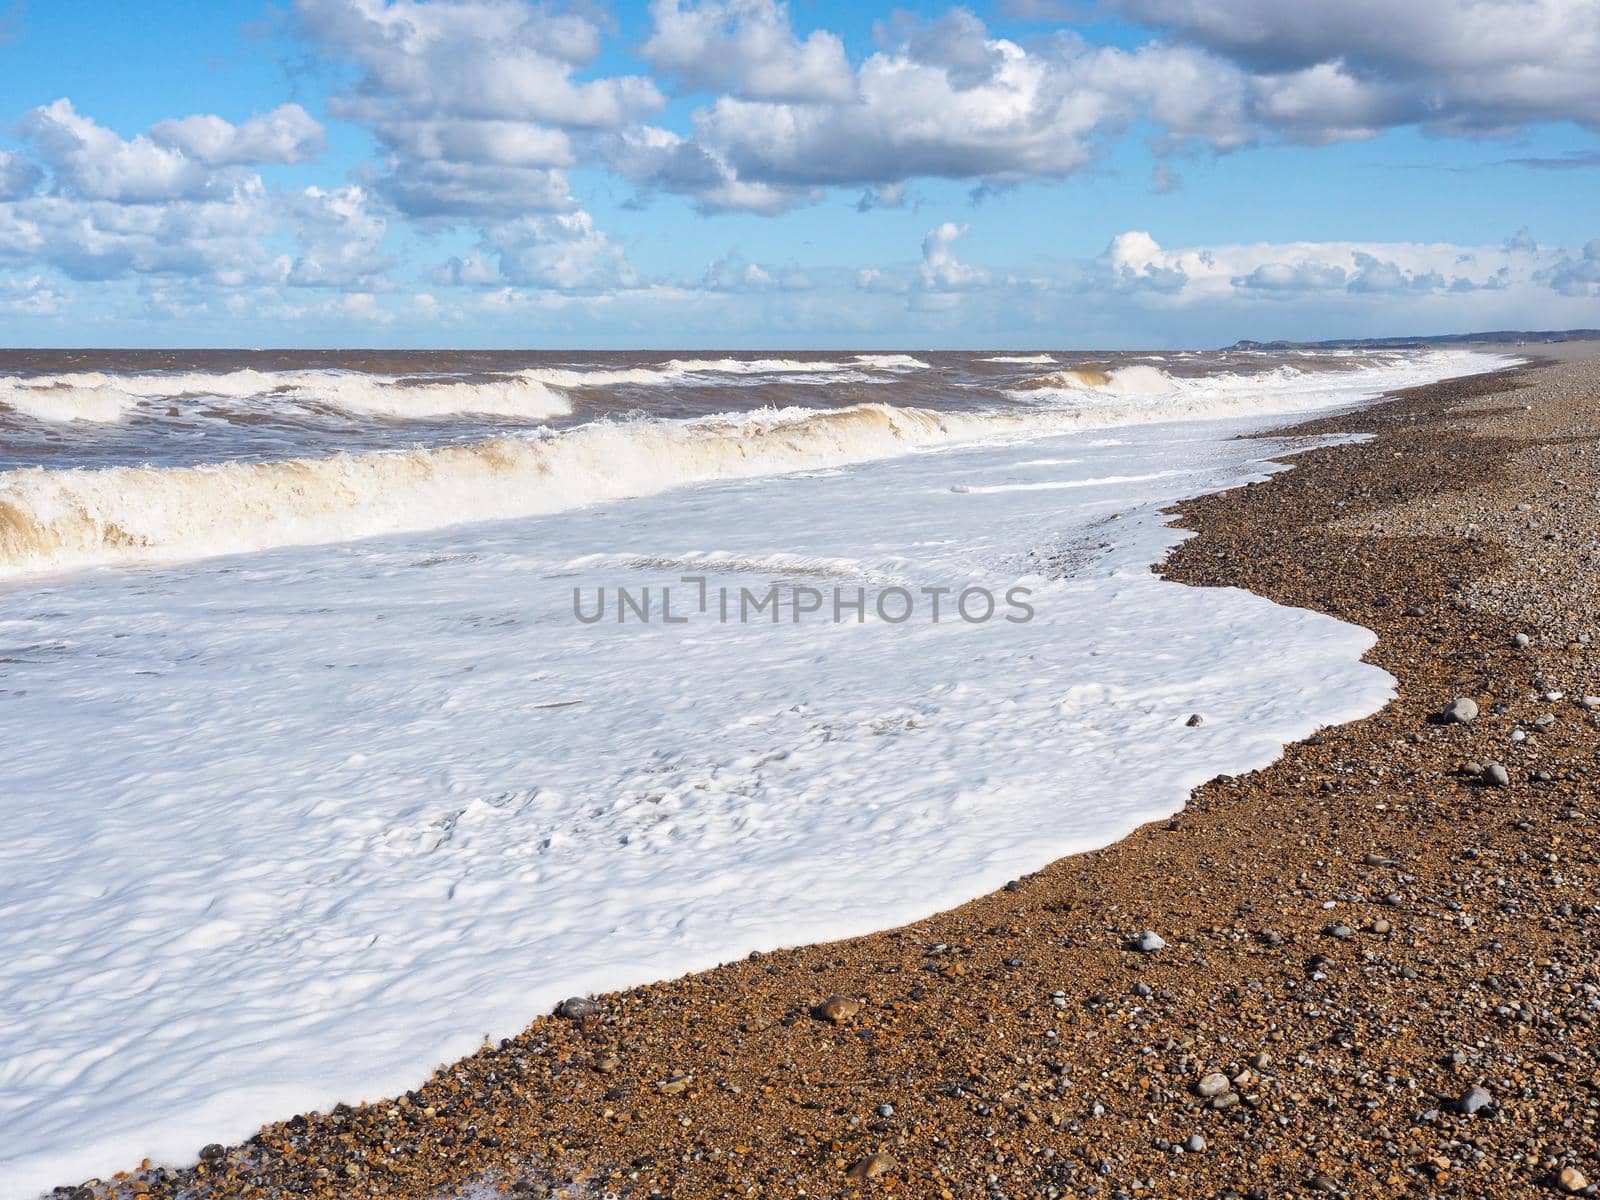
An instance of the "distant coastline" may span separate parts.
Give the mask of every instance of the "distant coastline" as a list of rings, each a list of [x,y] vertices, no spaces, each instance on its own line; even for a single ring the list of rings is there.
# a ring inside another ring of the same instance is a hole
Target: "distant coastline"
[[[1577,341],[1600,341],[1600,329],[1571,329],[1565,330],[1520,331],[1502,330],[1438,335],[1332,339],[1312,341],[1242,339],[1223,349],[1234,351],[1276,351],[1306,349],[1408,349],[1442,345],[1485,344],[1555,343]]]

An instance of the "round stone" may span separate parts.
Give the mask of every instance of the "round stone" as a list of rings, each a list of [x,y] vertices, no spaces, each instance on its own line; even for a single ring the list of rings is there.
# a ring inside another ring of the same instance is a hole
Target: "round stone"
[[[1201,1077],[1194,1087],[1199,1096],[1209,1099],[1220,1095],[1229,1090],[1230,1081],[1227,1075],[1221,1072],[1211,1072]]]

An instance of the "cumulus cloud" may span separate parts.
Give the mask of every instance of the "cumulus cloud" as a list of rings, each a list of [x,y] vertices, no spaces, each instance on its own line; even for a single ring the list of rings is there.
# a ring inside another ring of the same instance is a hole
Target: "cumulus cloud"
[[[729,91],[694,113],[690,135],[647,126],[630,128],[607,141],[610,165],[645,188],[690,194],[706,209],[738,208],[771,214],[814,201],[830,186],[864,187],[863,207],[871,207],[877,195],[896,195],[912,177],[980,180],[985,194],[1025,180],[1065,178],[1096,160],[1104,141],[1145,113],[1162,127],[1168,144],[1197,140],[1224,150],[1253,140],[1247,82],[1237,69],[1193,49],[1155,43],[1133,49],[1092,45],[1065,31],[1031,48],[992,35],[972,13],[957,9],[930,23],[899,17],[878,30],[886,45],[855,68],[848,88],[831,81],[824,90],[842,96],[774,97],[778,89],[756,90],[740,70]],[[734,39],[748,22],[759,20],[764,41],[783,10],[769,2],[732,5],[676,1],[656,9],[672,22],[654,36],[700,21]]]
[[[769,0],[652,0],[650,10],[654,28],[639,53],[660,72],[676,77],[683,88],[691,90],[724,90],[747,99],[796,102],[847,101],[853,97],[854,79],[842,41],[833,33],[818,29],[802,40],[792,31],[786,5]]]
[[[377,289],[393,261],[376,251],[387,225],[366,211],[367,196],[361,188],[272,192],[248,164],[298,162],[321,146],[322,127],[297,105],[286,105],[236,126],[213,115],[163,122],[127,139],[80,112],[65,98],[26,112],[16,131],[35,162],[14,154],[0,155],[0,261],[49,265],[70,278],[94,282],[127,278],[200,282],[227,289],[277,285]],[[169,313],[188,303],[174,285],[151,290],[151,308]],[[287,254],[267,243],[281,236],[295,248]]]
[[[653,81],[640,75],[581,79],[576,74],[601,51],[600,29],[591,18],[511,0],[295,0],[298,25],[327,59],[355,65],[360,78],[330,103],[332,114],[368,126],[388,153],[389,175],[379,184],[403,214],[422,219],[479,220],[573,207],[563,167],[574,161],[571,134],[621,128],[665,103]]]
[[[530,287],[565,292],[598,292],[634,286],[639,280],[622,247],[596,226],[591,216],[582,210],[568,213],[530,216],[485,227],[478,252],[451,259],[434,274],[435,281],[444,285]]]
[[[49,317],[61,312],[65,299],[57,284],[41,275],[36,274],[22,278],[0,276],[0,313],[21,317]]]
[[[929,231],[922,243],[923,260],[919,270],[919,277],[922,287],[931,291],[958,291],[981,284],[988,278],[986,272],[963,263],[956,258],[953,251],[954,242],[970,233],[970,227],[947,221]]]
[[[1567,296],[1600,296],[1600,239],[1588,241],[1580,255],[1562,255],[1552,268],[1542,274],[1542,278],[1558,293]]]
[[[1522,226],[1504,244],[1504,249],[1509,253],[1522,253],[1531,254],[1537,252],[1538,246],[1528,227]]]
[[[1301,293],[1343,289],[1348,281],[1347,271],[1342,266],[1312,261],[1293,262],[1269,262],[1257,267],[1247,275],[1236,277],[1232,280],[1234,286],[1247,289]]]
[[[1394,126],[1417,124],[1436,132],[1478,135],[1534,121],[1571,119],[1600,128],[1600,45],[1589,0],[1432,0],[1395,7],[1386,0],[1305,0],[1114,0],[1126,15],[1170,36],[1131,47],[1089,44],[1067,27],[1025,45],[992,35],[978,17],[959,7],[930,22],[901,14],[879,24],[879,50],[852,69],[836,39],[819,30],[799,38],[777,0],[656,0],[645,56],[687,86],[723,92],[693,114],[691,133],[635,128],[609,140],[611,166],[643,187],[688,194],[707,211],[734,208],[771,214],[814,201],[829,187],[864,188],[862,209],[873,207],[874,191],[921,177],[975,180],[982,196],[1022,181],[1064,178],[1096,160],[1105,143],[1142,117],[1155,127],[1154,144],[1161,153],[1196,143],[1224,153],[1270,139],[1315,144],[1372,137]],[[1049,5],[1033,4],[1024,16],[1065,20]]]
[[[32,193],[42,180],[43,172],[21,155],[0,149],[0,201],[14,200]]]
[[[915,311],[943,311],[955,307],[963,294],[999,284],[1008,286],[1012,281],[996,281],[988,270],[960,261],[955,252],[955,244],[971,232],[969,225],[946,221],[928,230],[921,243],[921,257],[912,270],[885,268],[865,268],[855,274],[856,291],[904,296],[907,309]]]
[[[143,202],[183,198],[196,199],[227,184],[204,166],[179,150],[160,145],[141,133],[128,141],[77,112],[70,100],[63,98],[27,112],[18,123],[18,135],[52,172],[56,193],[91,200]]]
[[[150,129],[150,139],[159,145],[180,151],[191,160],[215,166],[276,163],[287,164],[305,161],[319,152],[323,145],[324,128],[297,104],[285,104],[268,113],[256,116],[237,126],[215,115],[193,115],[182,119],[160,122]]]
[[[259,238],[277,223],[269,198],[259,181],[246,181],[225,198],[134,204],[41,195],[0,206],[0,261],[49,264],[73,279],[99,281],[138,275],[168,275],[200,277],[222,286],[239,286],[269,277],[273,262]]]
[[[1099,283],[1121,291],[1160,294],[1168,304],[1187,305],[1246,299],[1279,302],[1303,297],[1339,294],[1364,297],[1441,295],[1548,286],[1557,290],[1582,280],[1585,260],[1542,254],[1530,239],[1494,246],[1466,247],[1450,243],[1313,242],[1226,244],[1176,249],[1163,248],[1148,232],[1130,231],[1114,238],[1095,266]]]
[[[384,288],[385,273],[394,265],[394,258],[378,253],[388,222],[368,209],[368,196],[362,188],[353,185],[329,191],[312,186],[287,198],[287,208],[297,242],[304,248],[286,274],[286,281],[295,286],[329,287],[370,292]]]
[[[1446,132],[1494,131],[1535,121],[1574,120],[1600,128],[1600,92],[1592,85],[1600,66],[1600,36],[1590,0],[1373,0],[1113,0],[1126,16],[1235,61],[1259,79],[1266,98],[1264,116],[1281,116],[1303,129],[1316,123],[1314,104],[1319,97],[1330,105],[1327,130],[1418,122]]]
[[[772,273],[756,263],[747,261],[738,251],[732,251],[709,264],[699,285],[703,290],[730,292],[766,291],[777,286],[777,281]]]

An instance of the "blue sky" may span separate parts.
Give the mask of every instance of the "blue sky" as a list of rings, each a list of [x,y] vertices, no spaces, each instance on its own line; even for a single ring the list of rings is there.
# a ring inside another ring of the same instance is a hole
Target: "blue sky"
[[[883,346],[1179,346],[1257,339],[1600,324],[1600,9],[1590,0],[1312,0],[1293,6],[1270,0],[1014,0],[965,8],[739,0],[532,4],[516,0],[221,0],[205,6],[34,0],[0,20],[0,342],[11,345]]]

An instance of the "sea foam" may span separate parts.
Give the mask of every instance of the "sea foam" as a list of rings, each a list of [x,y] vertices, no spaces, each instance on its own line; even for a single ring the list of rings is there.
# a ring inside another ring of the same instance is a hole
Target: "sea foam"
[[[832,410],[789,408],[684,420],[596,421],[554,434],[497,438],[472,444],[261,462],[225,462],[195,466],[49,470],[31,467],[0,474],[0,576],[114,563],[159,562],[336,541],[485,520],[533,516],[710,481],[829,468],[958,444],[1177,420],[1193,420],[1317,408],[1391,380],[1402,381],[1467,360],[1443,354],[1402,367],[1343,375],[1284,373],[1179,380],[1148,366],[1054,373],[1015,394],[1026,403],[1002,410],[950,412],[868,402]]]

